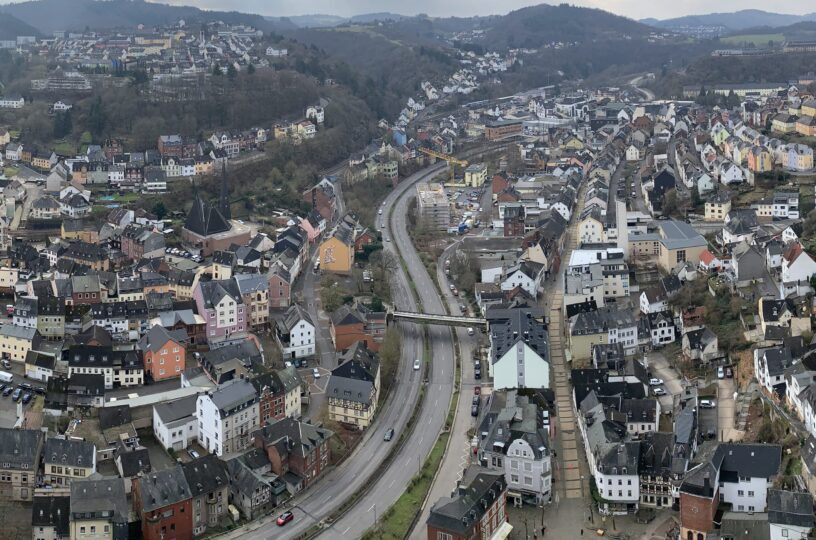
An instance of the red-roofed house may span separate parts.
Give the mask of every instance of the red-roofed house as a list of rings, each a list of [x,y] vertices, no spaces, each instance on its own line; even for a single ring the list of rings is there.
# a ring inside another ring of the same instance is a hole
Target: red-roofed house
[[[723,267],[723,262],[707,249],[700,254],[699,259],[699,266],[701,270],[708,272],[717,271],[721,271]]]
[[[788,247],[783,254],[782,267],[782,279],[783,283],[791,283],[801,281],[809,281],[811,277],[816,273],[816,262],[806,253],[798,242],[793,242]]]
[[[500,194],[511,185],[507,177],[501,174],[495,174],[492,179],[492,197],[495,202]]]

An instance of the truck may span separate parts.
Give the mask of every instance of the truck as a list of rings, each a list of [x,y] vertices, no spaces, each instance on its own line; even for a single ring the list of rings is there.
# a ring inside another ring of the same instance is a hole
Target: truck
[[[7,384],[11,383],[13,380],[13,375],[7,372],[1,371],[0,372],[0,382]]]
[[[458,227],[458,233],[460,234],[464,234],[466,231],[467,233],[468,228],[466,223],[460,223]]]

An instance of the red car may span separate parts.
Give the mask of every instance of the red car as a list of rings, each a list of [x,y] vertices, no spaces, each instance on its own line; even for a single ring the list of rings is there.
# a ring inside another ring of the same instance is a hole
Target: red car
[[[479,386],[475,386],[474,389],[474,394],[476,395],[480,395],[481,393],[481,387]]]
[[[283,526],[294,519],[294,514],[290,511],[286,511],[277,518],[276,522],[278,526]]]

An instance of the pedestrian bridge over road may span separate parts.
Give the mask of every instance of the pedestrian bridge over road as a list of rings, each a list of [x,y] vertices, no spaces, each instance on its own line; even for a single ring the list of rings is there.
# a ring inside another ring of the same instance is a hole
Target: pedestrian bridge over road
[[[487,327],[487,320],[483,318],[459,316],[429,314],[423,313],[396,311],[389,311],[387,314],[388,323],[395,321],[405,321],[417,323],[422,323],[440,325],[466,327]]]

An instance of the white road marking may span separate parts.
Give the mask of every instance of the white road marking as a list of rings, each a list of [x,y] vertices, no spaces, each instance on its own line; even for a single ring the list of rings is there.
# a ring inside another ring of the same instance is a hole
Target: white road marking
[[[373,504],[368,510],[368,512],[372,511],[376,505],[377,504]]]
[[[332,495],[330,495],[324,500],[324,504],[332,499]]]
[[[395,481],[396,480],[392,480],[389,485],[388,487],[389,489],[394,485]]]

